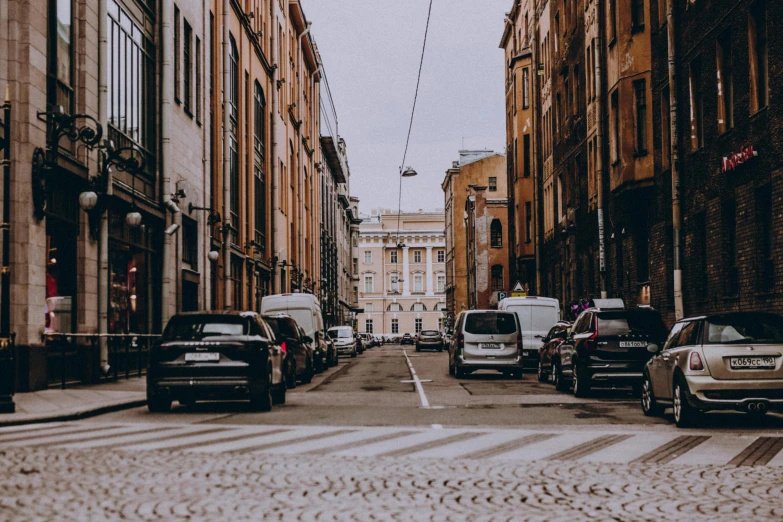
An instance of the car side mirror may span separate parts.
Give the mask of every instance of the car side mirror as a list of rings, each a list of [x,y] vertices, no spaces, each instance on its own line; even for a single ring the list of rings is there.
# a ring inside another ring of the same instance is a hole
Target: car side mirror
[[[649,344],[647,347],[647,351],[653,354],[657,354],[660,350],[660,349],[659,345],[655,344]]]

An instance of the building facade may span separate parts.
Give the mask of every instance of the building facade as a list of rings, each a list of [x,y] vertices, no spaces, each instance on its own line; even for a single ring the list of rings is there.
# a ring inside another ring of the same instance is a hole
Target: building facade
[[[299,0],[245,2],[214,0],[206,3],[142,0],[11,0],[0,5],[0,88],[11,102],[11,330],[16,336],[19,390],[43,388],[56,372],[50,341],[56,333],[103,334],[158,334],[174,312],[204,309],[259,309],[261,297],[273,292],[294,291],[322,293],[321,261],[322,179],[326,162],[321,152],[320,111],[323,66]],[[109,354],[104,342],[98,347],[85,345],[76,350],[68,379],[94,382],[107,367]],[[349,213],[356,220],[355,204]]]
[[[364,218],[359,227],[358,270],[359,278],[358,301],[362,312],[357,315],[358,331],[383,335],[415,334],[424,329],[443,330],[446,314],[446,246],[444,232],[444,216],[443,211],[410,213],[398,213],[381,209]]]
[[[542,138],[534,153],[542,158],[536,168],[535,195],[540,219],[535,235],[540,240],[536,265],[541,294],[559,298],[564,303],[597,296],[622,297],[628,305],[649,305],[663,312],[668,321],[686,315],[735,310],[773,310],[779,308],[775,227],[779,210],[777,174],[781,167],[779,130],[781,118],[775,100],[775,72],[783,59],[779,38],[768,29],[783,7],[765,0],[727,2],[653,0],[625,3],[614,0],[528,2],[516,0],[507,18],[503,41],[511,77],[506,77],[507,91],[514,91],[515,63],[524,63],[526,50],[513,42],[533,26],[533,63],[538,63],[540,88],[534,88],[533,134]],[[512,125],[517,95],[508,95],[508,118]],[[513,205],[513,230],[519,238],[520,214]],[[509,132],[510,149],[517,134]]]
[[[497,304],[497,292],[510,290],[509,285],[513,275],[509,272],[508,213],[509,198],[506,156],[488,150],[474,151],[460,151],[460,157],[447,172],[442,184],[445,200],[446,280],[447,311],[452,318],[465,309],[488,308]]]

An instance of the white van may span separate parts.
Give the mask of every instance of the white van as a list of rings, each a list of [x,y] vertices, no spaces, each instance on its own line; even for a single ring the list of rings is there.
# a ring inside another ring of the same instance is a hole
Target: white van
[[[296,321],[297,325],[303,329],[306,335],[313,339],[315,367],[319,370],[324,369],[334,361],[326,360],[330,358],[326,352],[326,342],[323,338],[325,331],[320,303],[315,295],[304,293],[290,293],[288,294],[279,294],[262,297],[260,314],[264,315],[282,313],[288,314]]]
[[[523,370],[537,370],[539,357],[538,350],[543,344],[542,340],[554,324],[560,320],[560,308],[558,299],[542,297],[529,296],[527,297],[512,297],[504,299],[498,303],[498,310],[505,310],[515,312],[519,319],[523,338]]]

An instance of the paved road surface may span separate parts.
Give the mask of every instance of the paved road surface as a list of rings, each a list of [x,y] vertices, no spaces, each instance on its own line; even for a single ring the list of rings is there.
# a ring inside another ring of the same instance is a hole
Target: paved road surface
[[[109,414],[87,421],[0,429],[0,520],[542,520],[774,520],[783,519],[783,423],[778,415],[757,419],[733,413],[712,416],[697,430],[677,430],[668,419],[645,418],[630,390],[602,390],[586,401],[558,392],[527,374],[521,382],[485,372],[459,381],[447,375],[446,353],[415,353],[393,345],[372,350],[289,392],[287,404],[269,413],[253,413],[242,403],[206,403],[153,415],[142,408]],[[421,383],[421,394],[411,381],[409,362]]]

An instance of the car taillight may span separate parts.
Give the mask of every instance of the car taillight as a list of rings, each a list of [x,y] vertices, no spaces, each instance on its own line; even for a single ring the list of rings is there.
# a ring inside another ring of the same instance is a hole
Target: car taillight
[[[704,370],[704,366],[702,360],[700,356],[697,352],[691,352],[689,360],[689,366],[690,370],[695,371],[700,371]]]
[[[280,346],[283,353],[286,354],[287,354],[287,349],[286,344],[285,342],[281,342]]]
[[[597,339],[598,335],[597,322],[596,320],[594,331],[590,337],[585,341],[585,346],[588,352],[594,352],[597,348]]]

